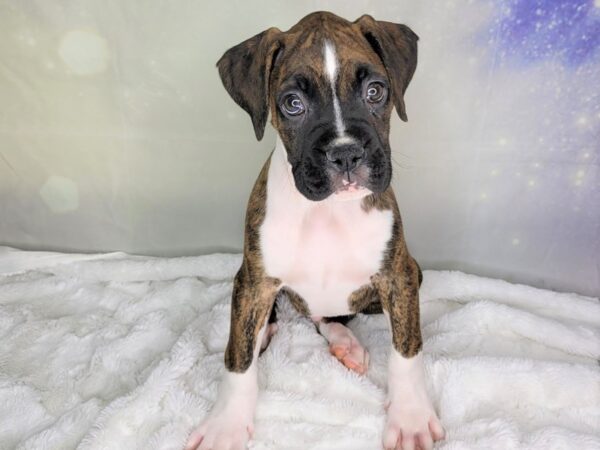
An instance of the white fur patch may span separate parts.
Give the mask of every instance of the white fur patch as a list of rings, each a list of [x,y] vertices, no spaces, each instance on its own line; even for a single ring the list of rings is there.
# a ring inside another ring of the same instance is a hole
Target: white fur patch
[[[337,74],[337,59],[334,46],[329,41],[325,41],[324,47],[325,67],[327,73],[331,83],[335,83],[336,78]]]
[[[393,348],[391,349],[389,363],[389,381],[388,390],[390,399],[394,399],[398,397],[412,396],[415,392],[426,393],[425,384],[425,378],[421,352],[412,358],[406,358]],[[426,396],[423,398],[415,398],[414,401],[428,401]]]
[[[324,52],[325,68],[331,85],[336,129],[339,138],[345,138],[345,127],[343,121],[341,109],[338,96],[337,95],[336,84],[338,69],[338,62],[334,45],[330,42],[326,40],[324,46]]]
[[[350,136],[344,135],[343,136],[339,136],[334,139],[331,144],[333,145],[337,145],[350,144],[355,142],[356,140]]]
[[[246,443],[253,433],[253,418],[258,394],[257,373],[257,360],[267,325],[265,324],[258,333],[251,366],[243,373],[237,373],[225,371],[219,387],[218,397],[210,412],[202,422],[190,435],[187,442],[186,450],[199,450],[239,448],[245,448]]]
[[[391,235],[393,212],[373,209],[367,213],[361,208],[363,193],[340,203],[334,196],[319,202],[314,202],[307,199],[296,189],[283,143],[278,139],[277,147],[271,158],[267,187],[267,213],[260,231],[262,255],[266,271],[271,276],[276,277],[303,297],[308,304],[311,314],[317,316],[336,316],[350,313],[348,299],[353,291],[370,282],[370,276],[379,271],[387,243]]]

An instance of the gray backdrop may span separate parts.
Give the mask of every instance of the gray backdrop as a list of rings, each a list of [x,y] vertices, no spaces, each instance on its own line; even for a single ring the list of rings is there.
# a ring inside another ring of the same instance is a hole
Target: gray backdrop
[[[274,132],[269,128],[262,143],[256,142],[248,116],[229,99],[221,85],[214,64],[227,48],[273,25],[285,30],[310,11],[328,9],[352,20],[367,12],[376,18],[409,24],[420,37],[420,63],[406,98],[409,123],[393,118],[394,180],[410,249],[425,268],[457,269],[557,289],[597,295],[600,289],[599,235],[600,87],[600,1],[588,0],[558,2],[474,1],[175,1],[141,0],[31,1],[0,1],[0,244],[30,249],[91,252],[119,250],[152,255],[184,255],[220,251],[240,251],[242,240],[242,222],[248,193],[259,169],[275,142]]]

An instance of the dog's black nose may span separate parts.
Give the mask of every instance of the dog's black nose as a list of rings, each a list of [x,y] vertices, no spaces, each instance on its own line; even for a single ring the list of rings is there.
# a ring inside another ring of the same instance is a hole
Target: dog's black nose
[[[350,144],[346,145],[337,145],[327,151],[326,155],[331,167],[341,173],[348,173],[352,171],[361,164],[365,154],[364,148],[354,144]]]

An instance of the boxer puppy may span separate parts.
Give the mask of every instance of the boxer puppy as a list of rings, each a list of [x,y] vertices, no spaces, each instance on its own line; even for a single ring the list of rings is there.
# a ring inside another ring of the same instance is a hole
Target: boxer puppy
[[[215,406],[198,428],[190,435],[186,449],[242,449],[252,434],[254,409],[257,399],[257,358],[275,330],[274,302],[285,295],[300,312],[312,318],[335,356],[348,368],[362,374],[368,369],[368,354],[345,324],[355,313],[385,313],[391,327],[392,344],[389,358],[387,416],[382,442],[385,449],[430,449],[445,433],[427,395],[422,358],[418,292],[422,277],[420,269],[406,247],[398,205],[390,184],[392,170],[389,131],[390,116],[394,106],[402,121],[407,121],[404,94],[416,68],[418,36],[405,25],[377,21],[365,14],[353,23],[325,11],[307,15],[286,33],[273,27],[228,50],[217,64],[222,81],[232,99],[250,115],[257,139],[262,139],[269,112],[278,136],[276,147],[260,172],[250,197],[246,215],[243,263],[234,280],[229,341],[225,353],[225,372]]]

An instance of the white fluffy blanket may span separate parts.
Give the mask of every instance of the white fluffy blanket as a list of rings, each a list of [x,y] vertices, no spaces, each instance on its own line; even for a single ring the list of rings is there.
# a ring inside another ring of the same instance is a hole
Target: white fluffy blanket
[[[228,332],[231,279],[240,263],[240,256],[222,255],[165,259],[114,254],[89,256],[17,251],[0,247],[0,449],[181,449],[189,431],[201,420],[214,402]],[[553,292],[455,272],[425,271],[421,295],[425,358],[431,396],[449,435],[439,449],[600,449],[600,376],[597,360],[600,354],[600,304],[597,299]],[[259,362],[260,392],[253,449],[379,449],[384,419],[385,374],[390,338],[383,316],[361,316],[350,325],[371,354],[371,366],[366,377],[355,376],[329,355],[327,344],[310,323],[284,304],[279,307],[280,328]]]

